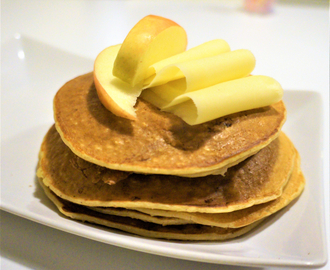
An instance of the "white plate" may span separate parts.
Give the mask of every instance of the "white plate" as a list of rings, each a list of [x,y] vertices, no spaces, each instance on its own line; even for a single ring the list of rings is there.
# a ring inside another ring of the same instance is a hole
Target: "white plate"
[[[326,260],[326,255],[322,182],[321,98],[316,92],[302,91],[286,91],[284,98],[288,111],[288,118],[284,129],[296,146],[302,156],[302,169],[307,180],[307,186],[301,197],[284,210],[271,217],[259,227],[243,237],[225,242],[174,242],[142,238],[118,231],[77,222],[63,217],[45,196],[36,181],[35,172],[40,144],[44,135],[53,122],[52,115],[52,99],[58,88],[68,80],[78,75],[92,70],[93,61],[72,55],[25,37],[18,37],[2,45],[2,137],[1,206],[4,210],[43,224],[68,232],[98,241],[139,251],[183,259],[215,263],[251,266],[294,266],[315,267],[323,265]]]

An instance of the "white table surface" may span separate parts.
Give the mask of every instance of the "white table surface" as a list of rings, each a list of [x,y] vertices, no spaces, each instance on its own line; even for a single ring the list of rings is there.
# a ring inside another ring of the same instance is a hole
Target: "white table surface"
[[[86,59],[92,63],[97,54],[105,47],[122,42],[129,29],[142,17],[149,14],[155,14],[170,18],[182,25],[187,31],[190,47],[215,38],[224,38],[235,49],[240,47],[249,49],[255,54],[257,61],[255,73],[270,75],[278,80],[286,90],[310,90],[318,92],[322,96],[323,106],[323,133],[324,189],[327,235],[329,248],[329,9],[324,5],[293,4],[278,2],[271,14],[265,15],[250,14],[243,11],[240,1],[82,1],[45,1],[1,0],[1,45],[19,34],[36,41],[51,45],[57,48]],[[45,226],[1,210],[1,269],[168,269],[220,269],[219,265],[189,261],[148,254],[101,243]],[[71,70],[59,80],[58,87],[75,76],[92,70],[92,65],[86,65],[77,69]],[[44,117],[46,122],[53,120],[50,108]],[[221,266],[221,269],[248,269],[244,267]],[[2,124],[2,136],[7,137],[13,135],[3,130]],[[330,269],[329,263],[321,269]],[[1,175],[7,168],[1,168]]]

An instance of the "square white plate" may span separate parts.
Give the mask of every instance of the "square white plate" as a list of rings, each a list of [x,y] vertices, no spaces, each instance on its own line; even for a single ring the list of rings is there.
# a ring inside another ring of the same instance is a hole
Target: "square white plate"
[[[53,122],[52,113],[52,100],[59,87],[72,78],[92,70],[94,60],[81,58],[28,38],[17,36],[2,46],[2,104],[1,174],[1,208],[9,212],[58,229],[98,241],[139,251],[183,259],[225,264],[252,266],[291,266],[316,267],[325,264],[326,256],[322,180],[322,132],[321,97],[315,92],[298,90],[285,92],[284,100],[288,111],[288,119],[283,129],[294,143],[300,153],[302,160],[302,169],[308,182],[302,196],[288,207],[268,219],[260,226],[245,236],[226,242],[175,242],[143,238],[107,228],[80,223],[63,217],[46,197],[37,183],[35,175],[39,148],[43,137]]]

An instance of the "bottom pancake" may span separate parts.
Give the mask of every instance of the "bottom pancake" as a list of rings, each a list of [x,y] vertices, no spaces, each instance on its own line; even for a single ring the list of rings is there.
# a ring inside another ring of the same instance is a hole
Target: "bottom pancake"
[[[91,210],[105,214],[110,215],[120,216],[124,217],[128,217],[158,224],[165,226],[168,225],[179,225],[195,223],[186,219],[182,219],[179,217],[164,216],[158,215],[151,215],[147,213],[143,213],[142,211],[134,210],[135,209],[115,208],[114,208],[92,207],[87,207]]]
[[[176,240],[193,241],[213,241],[217,240],[220,241],[235,238],[248,232],[258,225],[261,221],[256,222],[250,225],[240,228],[235,229],[233,228],[225,228],[215,227],[197,224],[175,225],[164,226],[157,224],[127,217],[104,214],[90,209],[86,207],[72,203],[68,201],[64,200],[57,196],[47,187],[46,187],[40,179],[39,181],[45,192],[45,193],[57,207],[62,214],[73,219],[97,224],[146,237],[153,238]]]
[[[294,168],[290,178],[280,197],[270,202],[254,206],[244,209],[227,213],[213,214],[166,211],[147,209],[138,209],[139,211],[131,209],[117,208],[99,208],[87,207],[70,202],[60,198],[47,187],[43,183],[42,179],[38,178],[46,194],[57,207],[62,214],[73,219],[90,222],[146,237],[176,240],[195,241],[222,241],[238,237],[248,232],[269,216],[282,209],[300,195],[305,185],[305,180],[300,168],[300,162],[299,155],[297,154]]]

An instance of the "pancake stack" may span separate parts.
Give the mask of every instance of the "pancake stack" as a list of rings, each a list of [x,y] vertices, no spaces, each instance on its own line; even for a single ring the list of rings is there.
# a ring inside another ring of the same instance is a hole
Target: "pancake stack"
[[[133,121],[116,116],[103,107],[97,95],[92,72],[67,82],[56,94],[53,105],[55,122],[46,135],[41,146],[37,174],[40,183],[46,194],[54,203],[62,214],[73,219],[94,223],[146,237],[179,240],[225,240],[245,234],[265,219],[286,206],[301,194],[305,184],[305,180],[301,171],[299,154],[290,140],[281,130],[286,118],[286,110],[282,101],[267,107],[237,113],[198,125],[191,126],[173,114],[162,111],[140,98],[136,106],[137,120]]]

